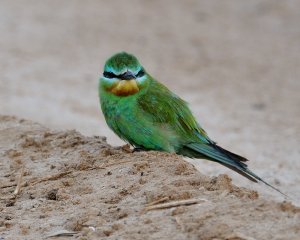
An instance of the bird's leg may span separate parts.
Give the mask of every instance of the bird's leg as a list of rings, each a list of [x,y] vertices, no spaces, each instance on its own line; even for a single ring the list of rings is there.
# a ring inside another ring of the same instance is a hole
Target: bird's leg
[[[119,150],[120,149],[124,151],[125,152],[130,153],[139,152],[146,151],[148,150],[142,147],[133,147],[133,149],[131,149],[129,144],[125,144],[125,145],[117,147],[114,148]]]

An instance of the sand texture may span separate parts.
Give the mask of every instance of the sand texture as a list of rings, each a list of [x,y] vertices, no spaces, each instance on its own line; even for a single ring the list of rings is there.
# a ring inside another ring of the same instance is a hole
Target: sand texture
[[[139,152],[131,153],[127,147],[116,148],[107,144],[104,137],[86,137],[74,130],[68,131],[53,131],[36,123],[7,116],[0,116],[1,167],[0,172],[0,236],[6,240],[25,239],[93,239],[224,239],[232,240],[243,239],[298,239],[300,232],[300,209],[287,202],[277,202],[260,198],[258,192],[235,186],[227,175],[220,175],[216,177],[208,177],[197,171],[195,167],[174,154],[154,152]],[[164,203],[182,202],[182,200],[196,201],[196,204],[172,206],[165,209],[150,209],[149,205],[154,206]],[[19,193],[14,193],[17,184],[20,188]],[[58,234],[70,234],[71,236],[55,236]],[[23,171],[22,181],[18,180]]]

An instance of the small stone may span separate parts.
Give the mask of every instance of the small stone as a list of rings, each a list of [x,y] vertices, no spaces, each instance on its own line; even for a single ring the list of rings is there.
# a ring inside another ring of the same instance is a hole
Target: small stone
[[[50,190],[47,194],[46,198],[49,200],[57,200],[57,195],[58,189],[54,189]]]

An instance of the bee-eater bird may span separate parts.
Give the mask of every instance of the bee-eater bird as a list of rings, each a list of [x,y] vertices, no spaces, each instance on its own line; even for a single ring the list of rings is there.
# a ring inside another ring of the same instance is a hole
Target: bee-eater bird
[[[246,164],[247,159],[243,157],[222,148],[209,138],[207,134],[198,123],[194,117],[186,102],[152,77],[139,62],[136,57],[125,52],[121,52],[114,55],[106,61],[104,68],[103,76],[100,78],[99,91],[101,107],[107,123],[110,128],[121,138],[137,149],[142,150],[151,150],[171,152],[191,158],[201,158],[220,163],[255,182],[260,181],[281,193],[280,191],[249,170]]]

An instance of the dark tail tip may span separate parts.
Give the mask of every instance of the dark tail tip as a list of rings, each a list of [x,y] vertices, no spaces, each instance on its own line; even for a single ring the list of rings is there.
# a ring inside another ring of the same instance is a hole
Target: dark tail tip
[[[291,199],[290,197],[277,188],[273,186],[258,176],[251,171],[247,168],[246,170],[245,168],[245,172],[253,177],[257,180],[263,183],[274,190],[278,192],[284,196],[289,199]]]

